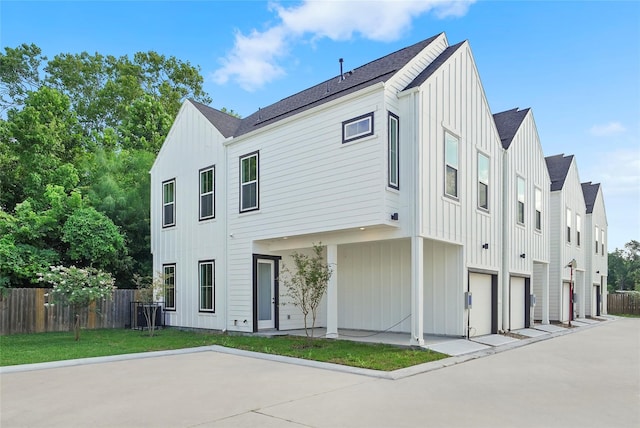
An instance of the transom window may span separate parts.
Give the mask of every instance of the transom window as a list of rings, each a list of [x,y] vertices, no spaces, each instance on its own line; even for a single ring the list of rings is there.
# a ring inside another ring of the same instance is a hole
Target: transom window
[[[215,167],[211,166],[200,171],[200,212],[199,219],[202,220],[213,218],[215,217],[215,199],[214,195],[215,189]]]
[[[581,219],[580,215],[576,215],[576,245],[579,246],[581,245]]]
[[[163,227],[169,227],[175,225],[175,179],[172,179],[163,183],[163,221],[162,223]]]
[[[445,132],[445,194],[454,198],[458,198],[458,155],[459,139],[447,132]]]
[[[199,262],[199,269],[200,311],[207,312],[215,312],[215,298],[214,293],[215,289],[214,285],[215,281],[215,261],[212,260],[206,261]]]
[[[478,153],[477,163],[478,199],[478,207],[485,210],[489,210],[489,177],[490,161],[488,157],[481,153]]]
[[[566,231],[567,235],[566,237],[567,243],[571,243],[571,233],[572,219],[571,210],[567,207],[566,214]]]
[[[175,278],[176,268],[175,263],[171,265],[163,265],[163,274],[164,296],[164,308],[168,310],[175,310],[176,306],[176,301]]]
[[[389,112],[388,147],[388,186],[395,189],[399,189],[399,117]]]
[[[539,188],[535,188],[535,229],[539,231],[541,230],[542,216],[542,192]]]
[[[371,135],[374,133],[373,122],[373,112],[351,119],[342,123],[342,140],[343,144],[351,141]]]
[[[525,223],[525,180],[521,177],[518,176],[516,179],[517,203],[517,223],[524,225]]]
[[[245,212],[259,209],[259,152],[255,152],[242,156],[240,159],[240,212]]]

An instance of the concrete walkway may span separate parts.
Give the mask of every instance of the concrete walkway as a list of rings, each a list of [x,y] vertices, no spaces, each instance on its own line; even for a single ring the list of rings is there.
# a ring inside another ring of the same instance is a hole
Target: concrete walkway
[[[94,361],[66,367],[54,364],[33,371],[3,370],[0,375],[0,427],[11,427],[380,427],[579,427],[640,427],[640,319],[620,319],[568,330],[563,334],[553,334],[532,338],[528,345],[510,348],[505,352],[485,352],[441,360],[440,369],[420,370],[387,379],[349,371],[328,370],[322,365],[298,365],[285,360],[265,359],[216,351],[208,347],[186,352],[156,354],[150,357]]]

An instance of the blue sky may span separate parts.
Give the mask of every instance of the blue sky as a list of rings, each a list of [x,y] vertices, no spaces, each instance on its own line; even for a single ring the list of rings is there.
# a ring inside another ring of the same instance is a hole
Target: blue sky
[[[0,47],[14,47],[22,43],[36,43],[50,59],[58,53],[98,52],[117,56],[152,50],[199,66],[214,107],[231,109],[245,116],[258,109],[338,74],[338,58],[344,58],[345,71],[444,31],[451,45],[465,39],[470,42],[491,109],[494,113],[517,107],[532,107],[545,154],[576,154],[581,181],[602,182],[609,226],[608,249],[620,248],[631,239],[640,240],[640,2],[590,1],[474,1],[319,1],[108,1],[0,1]]]

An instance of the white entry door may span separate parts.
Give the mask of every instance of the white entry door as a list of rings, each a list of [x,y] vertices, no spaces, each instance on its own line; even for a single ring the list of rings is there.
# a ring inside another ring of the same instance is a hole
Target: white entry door
[[[525,328],[525,278],[515,277],[511,277],[510,300],[510,329],[513,330],[521,329]]]
[[[570,318],[570,307],[571,303],[570,302],[571,296],[570,287],[570,283],[566,282],[563,282],[563,289],[561,303],[561,322],[565,323],[569,322]]]
[[[473,273],[469,273],[469,290],[472,294],[472,307],[469,311],[469,324],[470,330],[469,334],[471,337],[492,334],[492,279],[491,275]]]
[[[257,307],[258,329],[266,329],[275,328],[275,264],[273,260],[265,260],[259,259],[257,262]]]

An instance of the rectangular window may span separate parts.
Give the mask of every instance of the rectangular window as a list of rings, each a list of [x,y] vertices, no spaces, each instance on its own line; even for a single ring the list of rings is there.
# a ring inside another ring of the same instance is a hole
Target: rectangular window
[[[458,198],[458,167],[459,161],[458,156],[458,150],[459,140],[455,137],[447,132],[445,132],[445,194],[453,197]]]
[[[212,261],[205,261],[199,262],[199,274],[200,304],[200,311],[207,312],[215,312],[215,298],[214,294],[215,290],[215,261],[211,260]]]
[[[478,152],[477,167],[478,193],[478,207],[485,210],[489,209],[488,201],[489,197],[489,177],[490,161],[488,157]]]
[[[163,182],[163,227],[169,227],[175,225],[175,179]]]
[[[202,220],[214,218],[215,216],[215,167],[211,166],[200,171],[200,212],[199,219]]]
[[[395,189],[399,189],[399,117],[390,112],[389,111],[388,145],[388,186]]]
[[[176,306],[175,277],[176,265],[163,265],[163,274],[164,296],[164,309],[169,310],[175,310]]]
[[[605,256],[605,234],[604,229],[601,229],[601,255],[604,256]]]
[[[595,226],[595,254],[598,254],[599,250],[599,230],[598,226]]]
[[[516,179],[517,201],[517,223],[523,225],[525,224],[525,180],[521,177],[518,176]]]
[[[242,156],[240,159],[240,212],[245,212],[259,209],[259,152],[255,152]]]
[[[566,235],[567,243],[571,243],[571,229],[572,221],[571,210],[567,207],[566,214],[566,229],[567,237]]]
[[[581,217],[578,215],[576,215],[576,245],[579,246],[581,245]]]
[[[342,122],[342,144],[346,143],[368,136],[373,135],[374,131],[373,122],[373,112]]]
[[[540,231],[541,229],[542,215],[541,217],[542,211],[542,192],[539,188],[535,188],[535,226],[536,230]]]

